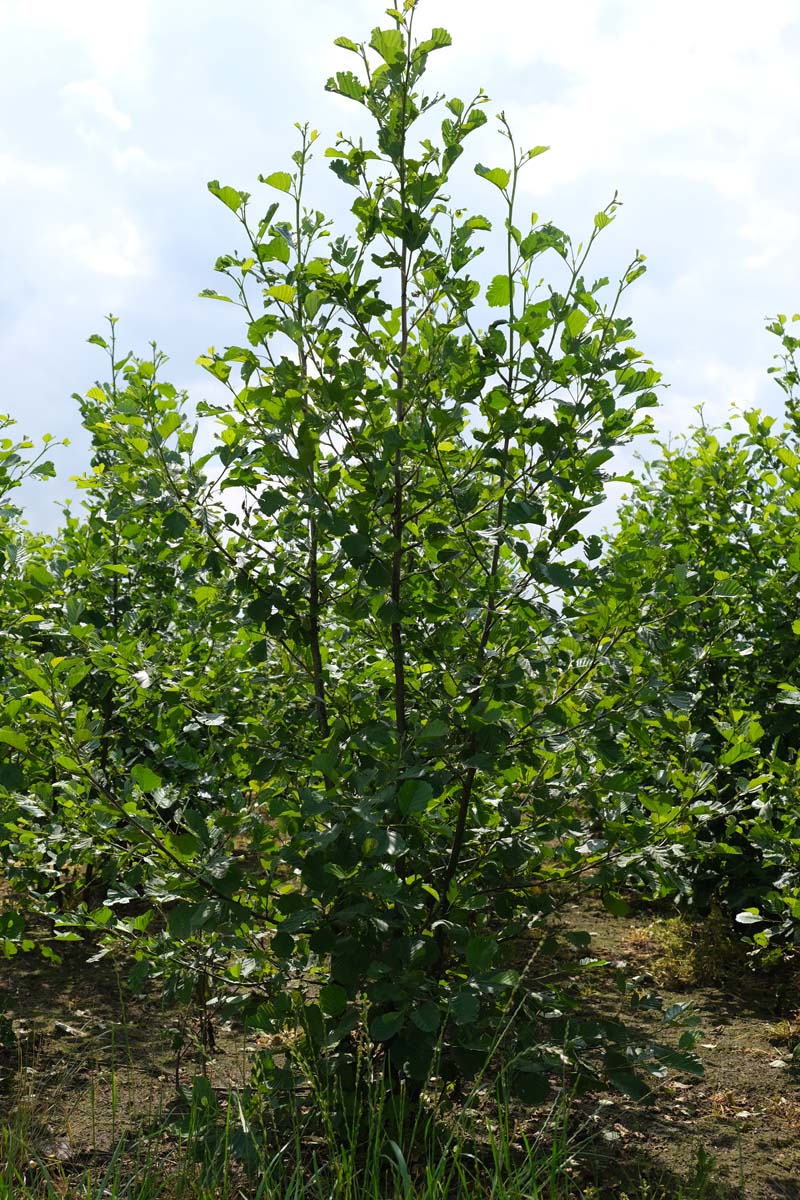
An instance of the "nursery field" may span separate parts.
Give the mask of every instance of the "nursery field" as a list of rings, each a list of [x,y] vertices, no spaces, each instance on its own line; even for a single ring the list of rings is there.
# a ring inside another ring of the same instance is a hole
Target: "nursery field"
[[[654,444],[651,416],[663,386],[623,310],[647,263],[638,251],[614,281],[590,274],[593,249],[620,209],[615,196],[578,239],[521,208],[519,180],[546,148],[521,146],[501,112],[496,165],[471,164],[486,197],[480,213],[454,199],[471,136],[486,124],[486,93],[446,98],[429,89],[425,72],[451,41],[446,29],[418,32],[418,0],[406,0],[364,43],[337,38],[343,64],[326,87],[358,108],[359,129],[322,150],[316,129],[300,124],[288,167],[258,177],[258,196],[213,179],[208,190],[234,224],[235,249],[214,260],[219,287],[200,294],[239,311],[241,340],[197,359],[215,382],[212,400],[191,398],[168,381],[163,351],[123,351],[116,316],[91,337],[103,377],[74,397],[92,452],[55,534],[30,528],[19,495],[55,473],[58,440],[36,445],[0,417],[0,1053],[5,1156],[0,1197],[418,1200],[718,1197],[787,1200],[800,1195],[797,954],[800,943],[800,541],[799,316],[770,319],[785,420],[746,410],[716,430],[700,421],[679,444]],[[352,204],[341,232],[313,202],[319,168],[331,169]],[[590,532],[592,512],[621,481],[628,489],[608,533]],[[648,461],[622,475],[620,451],[633,443]]]

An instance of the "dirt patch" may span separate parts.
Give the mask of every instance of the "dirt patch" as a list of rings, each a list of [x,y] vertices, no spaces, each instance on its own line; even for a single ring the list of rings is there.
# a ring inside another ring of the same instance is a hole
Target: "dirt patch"
[[[721,980],[715,985],[693,986],[684,980],[680,986],[664,986],[663,940],[647,936],[647,923],[639,917],[615,918],[599,906],[570,907],[564,914],[569,925],[592,933],[592,953],[653,984],[667,1005],[690,1000],[703,1032],[697,1048],[705,1067],[704,1078],[673,1076],[656,1090],[647,1107],[616,1100],[606,1107],[607,1132],[614,1134],[608,1153],[630,1169],[633,1164],[651,1179],[672,1179],[699,1185],[709,1179],[705,1194],[760,1200],[800,1200],[800,1074],[791,1053],[800,1036],[800,1024],[790,1001],[800,1004],[800,997],[787,991],[786,981],[760,977],[743,962],[737,978],[728,970],[708,970]],[[612,988],[607,989],[605,1002],[610,1009],[619,1003]],[[714,1191],[712,1178],[720,1180]]]
[[[44,964],[35,954],[17,955],[13,961],[0,961],[0,1019],[4,1036],[0,1042],[0,1125],[21,1130],[26,1143],[45,1160],[82,1165],[90,1155],[100,1159],[109,1154],[123,1134],[145,1135],[164,1126],[176,1100],[176,1083],[187,1084],[204,1068],[220,1090],[242,1085],[247,1075],[247,1057],[241,1036],[225,1025],[217,1031],[216,1053],[206,1061],[189,1010],[164,1007],[156,996],[132,997],[109,959],[87,963],[87,950],[77,944],[66,947],[61,965]],[[184,1049],[175,1051],[177,1037]]]
[[[673,1075],[658,1086],[648,1106],[611,1096],[600,1104],[576,1102],[573,1117],[578,1137],[591,1139],[587,1160],[603,1183],[593,1195],[608,1197],[633,1194],[636,1179],[650,1180],[649,1198],[686,1196],[732,1200],[800,1200],[800,1079],[791,1052],[800,1038],[800,1024],[786,987],[741,968],[738,975],[724,974],[718,984],[668,986],[663,968],[663,942],[651,935],[647,917],[614,918],[597,904],[567,907],[564,916],[568,927],[592,933],[591,953],[609,961],[609,968],[594,973],[588,1004],[609,1015],[626,1018],[625,1002],[611,978],[620,968],[660,992],[665,1006],[690,1000],[703,1028],[698,1049],[706,1067],[703,1079]],[[6,1043],[0,1050],[0,1125],[21,1125],[42,1159],[63,1163],[67,1172],[109,1155],[121,1135],[157,1137],[166,1157],[179,1155],[179,1143],[165,1131],[176,1102],[175,1079],[185,1085],[204,1067],[212,1086],[222,1092],[247,1082],[252,1048],[231,1026],[218,1027],[216,1053],[205,1061],[189,1010],[166,1009],[156,995],[132,998],[110,960],[88,963],[85,947],[67,946],[61,966],[48,966],[31,953],[0,964],[0,1018],[5,1017]],[[177,1058],[173,1038],[183,1021],[185,1049]],[[532,1121],[530,1112],[520,1112],[520,1126]]]

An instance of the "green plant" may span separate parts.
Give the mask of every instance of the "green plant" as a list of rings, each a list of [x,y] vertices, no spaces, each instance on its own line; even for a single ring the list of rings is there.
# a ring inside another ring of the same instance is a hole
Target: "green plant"
[[[615,829],[622,845],[643,850],[641,868],[627,880],[661,897],[670,896],[704,916],[721,908],[765,965],[774,965],[800,939],[797,842],[797,677],[800,666],[800,628],[793,601],[800,569],[796,535],[800,462],[796,356],[799,343],[784,315],[767,326],[780,339],[779,365],[771,369],[786,395],[787,421],[781,430],[773,417],[752,410],[717,431],[701,423],[684,443],[663,446],[619,514],[619,527],[601,564],[597,590],[575,626],[590,630],[608,605],[627,608],[628,634],[618,642],[608,669],[613,688],[629,699],[606,718],[607,732],[597,748],[613,768],[587,802],[607,831]]]
[[[9,583],[7,604],[33,607],[47,622],[13,638],[5,705],[18,727],[19,780],[6,790],[5,858],[22,891],[53,909],[37,878],[102,855],[102,892],[71,898],[53,918],[57,938],[89,933],[106,953],[119,946],[136,961],[135,980],[163,977],[175,998],[194,999],[206,1016],[225,1004],[242,1010],[250,1027],[280,1037],[298,1034],[335,1082],[344,1120],[358,1105],[359,1039],[390,1084],[420,1095],[435,1063],[446,1080],[471,1079],[500,1050],[514,1091],[529,1102],[543,1099],[568,1059],[586,1084],[604,1075],[635,1095],[648,1092],[635,1068],[662,1070],[666,1050],[639,1043],[616,1023],[574,1020],[575,988],[557,974],[518,971],[508,960],[517,935],[555,910],[557,884],[591,870],[605,886],[615,864],[579,798],[596,774],[580,740],[608,705],[597,696],[611,650],[628,628],[610,608],[576,639],[574,597],[593,599],[601,539],[582,533],[582,519],[605,497],[606,469],[618,447],[647,429],[659,375],[633,346],[630,320],[618,312],[626,290],[646,269],[638,253],[614,288],[584,275],[593,243],[617,212],[616,199],[595,215],[589,237],[578,245],[551,223],[519,216],[519,174],[544,148],[520,149],[501,113],[506,166],[475,166],[498,217],[468,212],[449,200],[450,177],[470,134],[486,122],[484,93],[467,102],[425,92],[428,57],[451,41],[442,28],[415,40],[416,0],[407,0],[365,44],[338,39],[356,69],[337,72],[327,87],[361,107],[375,130],[372,141],[340,135],[325,157],[353,197],[354,232],[337,236],[307,196],[316,132],[302,125],[291,168],[261,178],[279,198],[255,217],[250,194],[212,181],[210,191],[238,217],[243,249],[216,260],[230,295],[204,294],[240,307],[246,328],[242,343],[199,360],[230,392],[229,403],[201,406],[219,425],[217,450],[197,461],[181,398],[161,377],[164,356],[119,359],[114,338],[91,337],[109,356],[110,378],[80,402],[95,447],[87,516],[49,545],[30,545],[31,560]],[[261,1082],[291,1092],[297,1076],[274,1056],[263,1056]],[[497,223],[500,261],[484,281],[470,274]]]

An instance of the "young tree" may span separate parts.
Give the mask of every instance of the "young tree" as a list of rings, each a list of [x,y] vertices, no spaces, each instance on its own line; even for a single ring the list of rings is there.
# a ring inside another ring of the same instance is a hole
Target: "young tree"
[[[754,410],[717,431],[700,424],[684,442],[664,446],[619,512],[619,527],[605,557],[597,597],[638,606],[639,614],[617,656],[621,695],[628,694],[628,715],[615,729],[621,786],[597,799],[600,814],[606,823],[624,795],[628,802],[623,838],[630,838],[643,809],[669,843],[660,867],[647,881],[662,894],[674,894],[704,911],[712,900],[723,905],[746,926],[756,926],[762,949],[772,940],[797,942],[796,836],[797,678],[800,667],[800,629],[794,603],[800,566],[796,529],[800,492],[796,355],[799,344],[783,316],[768,325],[782,343],[777,378],[786,395],[787,422],[780,431],[774,418]],[[759,906],[772,923],[768,936],[758,918]],[[632,693],[638,694],[634,718],[629,707]],[[643,831],[643,841],[653,844],[652,832]]]
[[[515,976],[502,969],[502,942],[539,903],[517,881],[540,859],[562,812],[547,785],[561,770],[546,747],[546,733],[560,722],[559,693],[575,693],[580,672],[551,600],[591,578],[581,551],[597,555],[597,540],[582,536],[579,522],[603,496],[603,469],[617,446],[645,427],[637,412],[652,403],[658,375],[632,346],[630,321],[617,313],[623,292],[645,269],[638,254],[604,307],[605,279],[588,284],[583,271],[596,236],[613,219],[616,203],[597,215],[587,244],[577,247],[551,223],[518,228],[519,173],[544,147],[520,150],[502,114],[507,165],[476,168],[499,209],[502,266],[485,288],[469,273],[493,222],[450,203],[446,188],[467,137],[486,121],[482,92],[469,102],[426,94],[421,84],[430,55],[451,40],[441,28],[415,42],[416,3],[406,3],[366,45],[339,38],[357,68],[338,72],[327,86],[365,109],[376,129],[372,144],[342,136],[326,154],[337,177],[354,191],[355,236],[333,236],[328,221],[306,198],[315,133],[303,125],[293,170],[261,179],[284,198],[253,219],[250,195],[214,182],[208,186],[239,218],[244,248],[216,262],[246,320],[247,342],[200,360],[231,391],[231,408],[221,410],[223,483],[244,499],[221,552],[234,564],[247,618],[265,635],[271,669],[282,675],[277,703],[296,712],[291,746],[264,764],[262,797],[287,836],[279,854],[298,884],[275,892],[272,871],[258,887],[285,972],[330,957],[330,976],[319,1001],[341,1036],[353,1026],[360,995],[369,1000],[371,1034],[410,1074],[424,1078],[435,1043],[443,1037],[455,1063],[474,1066]],[[544,256],[562,268],[557,285],[539,282]],[[312,1002],[305,1019],[321,1026]]]
[[[519,174],[544,148],[520,149],[501,113],[505,166],[475,166],[496,216],[471,213],[449,200],[450,177],[471,133],[486,123],[484,93],[467,102],[425,92],[429,56],[451,42],[444,29],[416,38],[416,0],[407,0],[365,44],[338,38],[354,69],[338,71],[327,87],[362,107],[375,129],[371,142],[340,135],[324,156],[353,197],[354,232],[338,235],[307,197],[316,132],[302,125],[291,169],[260,178],[279,197],[255,217],[251,195],[213,181],[208,187],[238,218],[243,248],[216,260],[230,295],[203,293],[240,306],[246,328],[243,343],[199,360],[230,392],[229,405],[204,405],[220,424],[216,494],[164,447],[178,430],[174,406],[152,363],[131,363],[125,391],[104,384],[95,399],[113,428],[116,479],[124,484],[123,519],[135,525],[137,552],[148,554],[169,525],[194,537],[180,568],[203,576],[171,626],[185,672],[196,680],[200,622],[225,632],[212,668],[218,714],[185,721],[187,682],[144,688],[128,701],[140,721],[155,712],[151,763],[120,755],[113,781],[103,766],[96,705],[81,734],[50,659],[47,727],[61,782],[101,808],[137,867],[129,893],[164,911],[167,926],[102,909],[92,918],[155,970],[200,968],[223,992],[252,997],[250,1020],[272,1030],[300,1023],[310,1047],[326,1053],[345,1090],[353,1076],[353,1034],[362,1022],[394,1071],[422,1084],[437,1053],[445,1073],[472,1073],[506,1026],[518,1091],[531,1099],[547,1092],[547,1067],[562,1062],[546,1046],[565,1040],[585,1075],[597,1074],[599,1049],[620,1086],[634,1088],[630,1065],[647,1057],[614,1028],[568,1022],[544,979],[523,981],[506,960],[515,935],[553,908],[547,884],[598,860],[574,800],[575,736],[616,626],[606,621],[592,644],[579,644],[569,631],[569,596],[592,587],[600,544],[580,523],[604,497],[605,471],[617,448],[645,429],[659,375],[632,345],[631,321],[618,312],[624,292],[646,269],[638,253],[614,289],[585,275],[592,244],[617,210],[616,199],[595,216],[590,236],[579,246],[553,224],[519,217]],[[186,810],[179,832],[158,824],[152,808],[187,743],[210,764],[209,803]],[[470,272],[497,224],[500,261],[485,285]],[[119,666],[130,658],[113,636],[103,647]],[[174,686],[174,705],[155,702]]]

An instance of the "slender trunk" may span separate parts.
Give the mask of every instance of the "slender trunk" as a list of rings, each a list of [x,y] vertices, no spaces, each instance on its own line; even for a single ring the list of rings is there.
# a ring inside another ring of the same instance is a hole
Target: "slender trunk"
[[[308,555],[307,566],[309,581],[309,632],[315,707],[319,732],[322,737],[328,737],[329,727],[321,641],[321,608],[319,578],[318,528],[312,500],[309,507],[308,524]],[[298,266],[303,266],[303,230],[301,214],[301,198],[305,169],[305,157],[302,158],[300,176],[295,198],[295,231]],[[299,363],[303,377],[307,379],[308,369],[305,335],[302,331],[304,316],[298,293],[295,318],[301,330],[299,345]],[[315,468],[312,462],[309,471],[309,488],[312,496],[316,485]],[[303,137],[303,149],[306,150],[305,131]]]
[[[401,444],[395,452],[393,477],[394,499],[392,525],[393,547],[390,592],[392,607],[391,637],[394,684],[394,702],[396,729],[401,748],[405,745],[408,736],[405,657],[405,650],[401,617],[404,519],[404,505],[403,454]],[[399,431],[402,427],[405,416],[403,392],[405,382],[404,361],[408,346],[408,290],[409,258],[407,246],[404,241],[401,249],[400,288],[401,340],[399,350],[399,363],[396,375],[397,397],[395,407],[395,418]],[[401,213],[405,216],[407,206],[405,169],[406,97],[403,93],[402,140],[398,169]],[[408,88],[408,67],[404,87]]]
[[[394,502],[392,524],[394,547],[392,559],[390,593],[393,610],[391,633],[394,680],[394,701],[397,732],[401,745],[405,743],[407,735],[405,662],[405,651],[400,612],[402,596],[402,577],[404,514],[404,490],[402,466],[402,451],[399,447],[395,453],[393,482],[394,488]],[[396,407],[396,420],[399,427],[404,419],[402,396],[403,373],[401,369],[397,375],[398,397]],[[403,330],[403,342],[407,337],[407,330]]]
[[[312,515],[309,521],[309,553],[308,562],[309,582],[310,632],[312,670],[318,727],[321,735],[327,737],[329,729],[321,647],[320,624],[320,603],[318,569],[318,539],[316,518]]]
[[[447,893],[457,869],[466,834],[467,823],[474,785],[478,768],[469,767],[464,777],[451,850],[440,891],[440,899],[435,911],[440,915],[446,913],[448,908]],[[481,699],[482,693],[481,669],[496,617],[497,605],[495,587],[499,568],[500,542],[498,537],[493,550],[489,581],[490,591],[476,658],[478,681],[472,692],[468,712],[472,712]],[[505,495],[502,491],[498,501],[496,524],[498,529],[502,527],[505,505]],[[471,734],[468,743],[468,754],[471,758],[477,750],[475,735]],[[511,438],[507,434],[504,440],[502,463],[506,462]]]
[[[474,766],[470,766],[464,776],[451,849],[440,890],[440,898],[435,910],[440,915],[446,913],[449,907],[447,893],[455,876],[466,836],[468,818],[477,771]],[[482,667],[496,617],[497,609],[496,587],[499,570],[501,541],[498,533],[493,549],[489,578],[489,591],[485,616],[476,656],[476,669],[477,681],[471,696],[468,712],[474,711],[482,696]],[[511,228],[517,179],[517,161],[514,149],[514,173],[508,205],[507,240],[507,273],[509,288],[509,322],[506,388],[510,401],[513,397],[515,385],[514,294],[513,262]],[[510,434],[506,433],[501,456],[500,494],[498,499],[495,525],[498,531],[502,530],[505,510],[505,480],[510,444]],[[472,758],[476,752],[476,739],[473,732],[468,741],[468,757]]]

